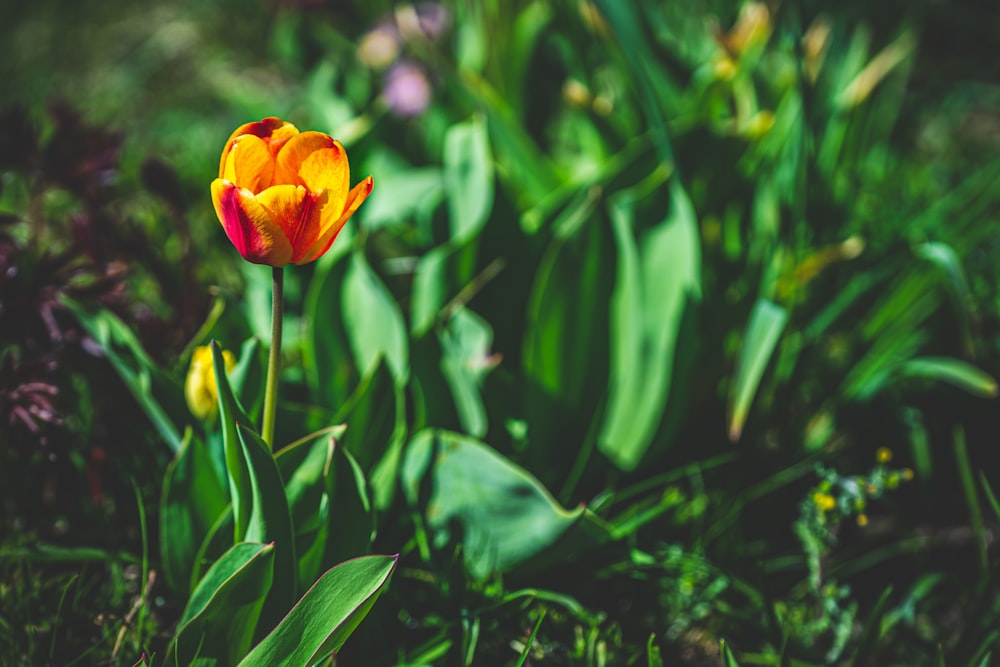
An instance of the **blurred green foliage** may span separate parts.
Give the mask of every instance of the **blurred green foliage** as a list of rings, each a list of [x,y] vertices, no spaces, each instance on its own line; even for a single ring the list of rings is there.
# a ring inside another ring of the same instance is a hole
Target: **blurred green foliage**
[[[3,28],[5,104],[20,103],[42,141],[59,135],[45,108],[57,97],[124,137],[108,200],[116,236],[141,229],[159,265],[123,253],[129,307],[85,311],[90,333],[142,407],[128,414],[129,433],[159,434],[105,445],[112,459],[132,449],[150,452],[139,482],[152,499],[186,425],[210,440],[215,425],[197,423],[184,409],[180,387],[192,347],[214,337],[235,351],[269,335],[267,270],[242,263],[221,235],[207,196],[224,138],[241,123],[273,114],[342,139],[356,177],[373,173],[376,189],[326,257],[287,273],[285,371],[277,443],[344,422],[343,447],[370,498],[373,533],[350,526],[351,549],[403,553],[393,583],[340,655],[344,664],[943,664],[986,665],[997,646],[997,470],[991,466],[1000,355],[1000,152],[1000,89],[990,51],[998,24],[997,10],[972,3],[765,3],[542,0],[425,3],[203,2],[13,4]],[[3,234],[24,254],[69,241],[65,220],[89,206],[87,198],[30,161],[7,122],[0,165]],[[840,521],[835,542],[818,533],[817,492],[840,502],[883,446],[915,477],[864,507],[865,526]],[[133,656],[104,639],[100,649],[131,665],[143,649],[163,647],[181,613],[165,588],[150,629],[123,622],[129,606],[111,585],[92,611],[118,619]],[[41,561],[21,550],[38,535],[17,533],[23,512],[40,494],[32,488],[5,502],[4,594],[16,584],[25,596],[53,595],[23,582]],[[25,605],[3,616],[0,651],[42,659],[58,632],[45,611],[25,634]],[[126,321],[143,304],[165,320],[195,312],[164,337],[100,322]],[[20,354],[39,338],[5,322],[0,337],[7,355]],[[262,386],[251,375],[234,383],[253,417]],[[91,358],[59,381],[93,382]],[[79,633],[65,633],[67,661],[84,652]],[[99,401],[86,412],[98,424],[116,419]],[[85,532],[91,516],[71,533],[72,543],[94,545]],[[80,428],[74,451],[89,452],[91,431]],[[13,382],[0,385],[0,406],[12,406]],[[78,406],[59,404],[71,427]],[[149,500],[151,519],[170,508]]]

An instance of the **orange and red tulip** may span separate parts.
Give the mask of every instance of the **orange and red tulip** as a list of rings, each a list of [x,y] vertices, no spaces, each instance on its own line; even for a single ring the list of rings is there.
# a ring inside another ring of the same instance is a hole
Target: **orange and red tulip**
[[[246,261],[275,267],[312,262],[327,252],[344,225],[373,190],[373,180],[370,175],[351,188],[348,158],[343,146],[325,133],[311,131],[299,132],[295,126],[274,116],[239,127],[229,138],[221,155],[219,176],[211,185],[212,199],[219,219],[229,239]]]

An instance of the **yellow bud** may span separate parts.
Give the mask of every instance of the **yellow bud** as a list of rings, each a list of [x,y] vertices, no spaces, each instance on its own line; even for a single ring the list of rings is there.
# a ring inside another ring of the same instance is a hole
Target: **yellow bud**
[[[892,460],[893,455],[892,451],[888,448],[884,447],[880,447],[876,453],[876,459],[879,464],[883,464],[887,463]]]
[[[210,346],[198,346],[193,352],[190,365],[185,383],[185,397],[190,411],[197,419],[206,420],[213,418],[218,408],[218,393],[213,364],[213,358]],[[227,374],[235,367],[236,361],[232,352],[226,350],[222,352]]]
[[[859,527],[863,527],[867,526],[869,521],[867,516],[863,513],[857,515],[856,522]]]
[[[588,106],[592,101],[593,97],[591,93],[584,84],[574,79],[567,79],[564,83],[562,92],[565,100],[569,103],[575,106],[582,107]]]
[[[836,507],[836,501],[830,494],[819,492],[813,494],[812,499],[815,505],[822,511],[830,511]]]

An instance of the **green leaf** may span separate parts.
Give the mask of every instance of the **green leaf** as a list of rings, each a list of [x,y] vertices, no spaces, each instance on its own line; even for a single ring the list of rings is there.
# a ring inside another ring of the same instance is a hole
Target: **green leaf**
[[[392,295],[382,281],[371,269],[361,252],[354,252],[342,288],[343,317],[355,362],[362,376],[367,375],[373,371],[380,358],[384,358],[395,381],[399,384],[405,384],[409,370],[409,353],[406,329],[401,312]]]
[[[272,584],[274,545],[239,543],[226,552],[206,573],[194,591],[178,625],[178,631],[170,646],[165,664],[173,664],[222,667],[234,664],[249,650],[265,599]]]
[[[864,624],[861,635],[856,641],[854,652],[850,660],[850,664],[856,665],[873,664],[878,656],[873,655],[879,645],[879,641],[883,638],[882,630],[887,608],[893,589],[892,585],[886,586]]]
[[[310,396],[320,405],[331,406],[331,412],[344,403],[357,383],[359,376],[354,367],[350,342],[341,311],[329,305],[338,303],[341,298],[348,262],[338,260],[343,256],[329,253],[316,262],[316,270],[309,284],[304,309],[307,325],[304,339],[303,364],[310,391]],[[333,415],[329,414],[317,427],[331,423]]]
[[[343,434],[345,426],[323,429],[320,434],[308,437],[282,450],[275,458],[284,480],[295,532],[300,591],[309,588],[323,570],[342,560],[366,553],[370,546],[374,530],[374,519],[364,474],[357,462],[344,447],[338,445],[337,439]]]
[[[233,542],[273,542],[275,546],[275,581],[263,613],[262,623],[275,623],[289,607],[296,594],[296,564],[294,536],[287,499],[281,477],[270,448],[250,426],[248,418],[235,399],[227,377],[220,347],[213,341],[211,345],[219,397],[227,468],[229,474],[231,499],[235,521]]]
[[[245,537],[246,541],[270,542],[275,544],[275,579],[261,619],[264,624],[276,622],[288,609],[297,594],[295,543],[288,502],[278,468],[268,446],[255,431],[240,425],[239,432],[242,453],[249,472],[249,494],[243,499],[251,506]],[[264,630],[271,626],[263,625]]]
[[[536,638],[540,628],[545,618],[547,610],[543,608],[539,615],[532,631],[520,655],[515,667],[523,667],[531,653]],[[466,663],[472,665],[471,658]]]
[[[177,425],[189,419],[181,385],[172,378],[160,372],[153,361],[145,352],[132,330],[114,314],[106,310],[92,310],[67,298],[62,298],[61,302],[73,313],[87,332],[101,347],[113,367],[153,424],[160,436],[175,453],[181,448],[182,439]]]
[[[362,382],[333,421],[346,422],[349,426],[344,438],[345,446],[371,481],[372,491],[375,507],[379,509],[387,508],[391,502],[397,483],[397,473],[400,457],[407,433],[405,389],[394,382],[385,363],[380,362]]]
[[[443,176],[446,190],[452,243],[458,245],[476,235],[485,223],[492,208],[494,191],[493,168],[486,125],[482,118],[476,117],[469,121],[453,125],[446,134],[444,148],[444,171]]]
[[[231,503],[229,503],[208,531],[197,551],[192,565],[191,574],[187,590],[194,590],[205,571],[233,545],[233,538],[235,521]]]
[[[648,667],[664,667],[664,663],[661,654],[660,646],[655,643],[655,634],[651,633],[647,640],[647,663]]]
[[[605,353],[606,333],[590,324],[602,320],[610,299],[609,285],[613,283],[614,254],[606,250],[609,241],[604,226],[596,219],[590,225],[584,222],[595,213],[595,201],[584,197],[553,223],[555,234],[540,263],[528,303],[528,316],[524,339],[523,367],[525,372],[541,388],[559,397],[574,407],[580,405],[580,397],[588,388],[588,380],[597,353]]]
[[[311,665],[332,653],[336,653],[368,613],[387,584],[395,568],[398,556],[377,556],[364,557],[345,562],[329,570],[299,601],[277,627],[239,663],[239,667],[301,667]]]
[[[215,340],[210,343],[213,355],[213,366],[217,385],[218,397],[220,409],[219,413],[230,493],[235,523],[234,543],[245,541],[251,506],[247,501],[250,493],[250,478],[245,461],[242,455],[238,428],[239,424],[250,425],[250,420],[237,401],[233,393],[227,377],[221,348]]]
[[[310,586],[322,570],[322,557],[328,535],[330,500],[327,481],[331,470],[335,444],[333,435],[327,432],[319,436],[306,438],[283,449],[276,455],[275,460],[284,483],[285,491],[295,532],[298,582],[300,591]]]
[[[987,478],[981,470],[979,476],[980,483],[991,507],[998,520],[1000,520],[1000,502],[989,483]]]
[[[787,310],[765,299],[759,299],[755,306],[746,329],[737,370],[730,386],[728,415],[730,439],[734,441],[739,439],[755,394],[767,365],[775,349],[788,319]]]
[[[332,485],[328,530],[331,537],[327,540],[323,560],[323,567],[369,552],[375,536],[376,526],[375,510],[365,475],[360,465],[345,447],[336,447],[334,451],[333,468],[329,479]],[[394,467],[392,475],[392,483],[395,488],[397,475]]]
[[[654,144],[661,161],[665,164],[672,164],[674,160],[667,129],[667,116],[676,117],[676,107],[683,96],[675,83],[665,76],[668,68],[648,66],[658,61],[649,45],[643,23],[634,4],[615,0],[597,0],[596,5],[600,10],[617,40],[629,74],[629,82],[634,85]]]
[[[924,378],[951,384],[973,395],[985,398],[992,398],[997,396],[998,390],[996,379],[977,368],[959,359],[940,357],[920,357],[902,363],[896,371],[899,377],[908,378]]]
[[[667,217],[644,233],[639,234],[636,207],[649,191],[658,191],[666,174],[657,171],[643,184],[613,197],[609,203],[618,254],[618,271],[611,307],[611,355],[608,406],[598,442],[599,447],[620,469],[631,470],[636,467],[652,443],[666,415],[667,424],[681,417],[680,407],[685,388],[673,386],[675,373],[688,370],[693,354],[692,308],[700,299],[700,246],[693,208],[684,190],[675,182],[669,186],[670,202]]]
[[[447,297],[445,290],[448,283],[446,279],[447,260],[451,253],[451,246],[445,245],[430,250],[419,260],[413,282],[411,306],[411,330],[414,335],[421,335],[435,324]]]
[[[213,469],[209,453],[201,441],[192,437],[189,429],[176,456],[167,469],[163,486],[160,516],[160,540],[163,568],[168,584],[183,600],[191,590],[190,584],[194,560],[200,546],[219,517],[225,510],[229,502],[226,488],[220,482]]]
[[[444,193],[442,171],[434,167],[416,168],[402,168],[378,169],[380,165],[370,164],[373,173],[377,174],[378,186],[360,210],[360,217],[365,229],[371,232],[382,227],[402,224],[438,205]]]
[[[565,457],[584,451],[581,446],[595,419],[600,419],[599,405],[608,388],[609,331],[607,327],[594,325],[606,320],[615,279],[615,255],[610,227],[596,209],[597,198],[593,190],[579,195],[552,223],[553,237],[539,264],[529,296],[523,338],[522,370],[527,380],[522,402],[529,438],[562,443],[565,447],[532,447],[527,450],[529,467],[534,470],[565,468]]]
[[[241,397],[241,403],[247,407],[247,414],[256,423],[263,402],[265,377],[264,370],[264,349],[258,338],[250,338],[244,342],[241,348],[237,365],[229,375],[231,385],[235,394]]]
[[[734,653],[725,639],[720,639],[720,650],[723,666],[724,667],[740,667]]]
[[[943,275],[948,292],[952,299],[962,335],[965,352],[970,355],[974,353],[974,342],[973,321],[978,318],[974,306],[975,302],[959,256],[951,246],[943,243],[929,242],[915,248],[915,254],[935,265]]]
[[[492,329],[486,321],[468,309],[460,308],[448,321],[446,325],[439,333],[442,349],[441,368],[453,396],[460,421],[465,432],[477,437],[484,436],[488,427],[486,410],[481,395],[481,385],[487,372],[496,363],[491,357]]]
[[[485,445],[471,438],[443,431],[425,430],[415,435],[407,448],[401,473],[403,488],[411,505],[425,507],[426,520],[434,536],[435,547],[442,548],[452,540],[461,540],[466,567],[474,577],[483,578],[496,571],[504,571],[535,557],[558,542],[574,538],[572,529],[582,522],[594,525],[581,527],[588,530],[599,523],[594,516],[581,506],[569,511],[563,509],[534,477]],[[455,524],[462,528],[461,536],[450,533]]]

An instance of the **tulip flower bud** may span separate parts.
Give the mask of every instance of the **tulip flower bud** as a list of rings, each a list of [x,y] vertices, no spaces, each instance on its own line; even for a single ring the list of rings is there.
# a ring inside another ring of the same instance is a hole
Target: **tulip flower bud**
[[[213,356],[210,346],[198,346],[193,352],[190,365],[185,384],[185,395],[188,406],[192,414],[198,419],[207,420],[214,417],[218,409],[218,393],[213,364]],[[227,373],[232,371],[236,364],[236,360],[232,352],[226,350],[222,352]]]
[[[211,185],[213,203],[218,217],[229,239],[247,261],[279,268],[289,264],[308,264],[326,253],[345,224],[373,190],[373,178],[369,176],[350,189],[348,156],[341,143],[320,132],[299,132],[296,126],[273,117],[239,127],[229,138],[221,154],[219,176]]]

